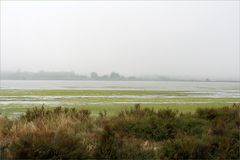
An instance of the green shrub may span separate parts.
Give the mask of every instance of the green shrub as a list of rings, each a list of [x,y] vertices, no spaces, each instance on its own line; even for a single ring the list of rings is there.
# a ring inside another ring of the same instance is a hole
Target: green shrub
[[[133,138],[125,137],[124,136],[119,134],[113,130],[113,128],[107,125],[105,127],[101,137],[100,142],[96,149],[96,157],[99,159],[152,159],[156,158],[155,155],[155,151],[151,149],[149,150],[145,149],[144,151],[142,143],[144,141],[139,141]]]
[[[83,143],[83,137],[80,136],[76,134],[71,134],[65,131],[65,130],[61,130],[59,131],[54,133],[54,132],[37,133],[37,132],[26,135],[23,136],[18,138],[18,140],[13,142],[9,147],[10,151],[14,153],[14,157],[16,157],[24,159],[28,158],[47,159],[67,159],[72,158],[76,159],[85,158],[91,158],[91,154],[93,154],[88,151],[87,146],[87,145]]]
[[[210,155],[209,150],[209,146],[200,140],[195,137],[194,137],[187,135],[181,135],[172,140],[168,140],[163,143],[163,146],[160,151],[160,157],[166,159],[164,158],[171,159],[204,159],[209,158]]]
[[[150,116],[148,117],[143,117],[140,119],[120,120],[122,121],[117,122],[114,129],[117,131],[126,133],[127,134],[131,135],[131,134],[139,138],[141,138],[147,140],[152,140],[159,141],[165,139],[174,138],[175,135],[177,131],[177,127],[176,120],[172,119],[167,119],[165,120],[156,116]]]
[[[188,117],[184,116],[180,117],[177,121],[178,125],[178,133],[184,133],[184,134],[196,136],[201,137],[206,135],[208,131],[209,126],[210,126],[208,121],[203,119],[195,118],[189,115]]]
[[[99,145],[97,146],[96,153],[96,157],[100,158],[101,159],[115,159],[119,157],[120,157],[119,152],[119,148],[121,148],[123,144],[121,137],[114,132],[110,126],[106,125],[102,134]]]
[[[197,117],[198,117],[209,120],[213,120],[219,118],[219,117],[227,122],[227,121],[231,121],[235,119],[239,119],[240,109],[240,104],[233,104],[233,106],[231,107],[225,107],[216,109],[210,108],[203,108],[197,109],[196,113]]]

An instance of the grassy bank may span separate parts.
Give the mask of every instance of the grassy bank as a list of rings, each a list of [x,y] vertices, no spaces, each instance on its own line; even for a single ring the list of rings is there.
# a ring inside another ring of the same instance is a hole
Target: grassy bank
[[[107,159],[207,159],[235,159],[239,158],[239,133],[240,121],[239,112],[240,106],[236,104],[230,107],[223,107],[217,108],[211,107],[199,109],[192,113],[183,113],[170,109],[151,109],[137,105],[133,108],[119,111],[116,115],[109,116],[107,112],[102,112],[97,116],[91,116],[91,112],[85,109],[67,108],[53,108],[50,110],[43,108],[37,108],[27,111],[26,114],[16,119],[11,119],[1,116],[0,121],[0,130],[1,158],[6,159],[28,158],[35,159],[47,159],[51,158],[58,159],[86,159],[90,158]]]

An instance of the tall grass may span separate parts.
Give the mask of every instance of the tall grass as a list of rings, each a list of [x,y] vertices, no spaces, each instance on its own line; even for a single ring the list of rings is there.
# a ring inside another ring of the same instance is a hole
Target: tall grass
[[[214,109],[199,109],[194,113],[187,113],[183,114],[179,112],[171,110],[155,110],[146,108],[142,109],[138,103],[134,108],[125,110],[114,116],[108,116],[106,111],[99,113],[98,117],[94,116],[87,110],[68,109],[59,107],[49,110],[45,109],[44,107],[28,110],[26,114],[16,119],[9,119],[0,115],[0,143],[1,155],[0,159],[96,159],[192,159],[238,159],[240,143],[239,137],[240,117],[240,104],[234,104],[233,106]]]

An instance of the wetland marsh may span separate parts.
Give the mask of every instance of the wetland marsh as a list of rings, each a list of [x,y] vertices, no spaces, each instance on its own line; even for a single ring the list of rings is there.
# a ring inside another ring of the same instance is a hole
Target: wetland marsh
[[[134,106],[134,104],[141,104],[142,107],[157,109],[167,108],[181,111],[182,112],[193,112],[200,107],[206,108],[207,107],[222,107],[231,104],[240,102],[239,86],[239,82],[164,82],[142,81],[73,81],[3,81],[2,84],[3,88],[0,92],[0,113],[4,115],[11,116],[21,115],[28,109],[35,107],[40,107],[43,105],[48,108],[56,107],[58,106],[82,109],[88,109],[94,113],[92,114],[97,114],[105,109],[110,115],[115,114],[124,109],[130,108]]]

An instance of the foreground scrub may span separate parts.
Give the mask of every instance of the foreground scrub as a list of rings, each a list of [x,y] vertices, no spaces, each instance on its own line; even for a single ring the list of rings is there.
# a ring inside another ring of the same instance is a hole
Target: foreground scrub
[[[49,110],[43,108],[35,108],[26,112],[26,114],[16,119],[10,119],[3,117],[0,118],[0,131],[1,159],[24,159],[28,158],[33,159],[85,159],[89,158],[110,159],[206,159],[237,159],[239,156],[239,129],[240,125],[239,108],[239,104],[235,104],[231,107],[199,109],[194,113],[188,113],[184,114],[179,112],[167,109],[159,110],[155,110],[147,108],[142,108],[138,105],[131,109],[124,110],[113,116],[108,116],[106,112],[102,112],[97,116],[91,116],[90,110],[83,110],[64,108],[59,107]]]

